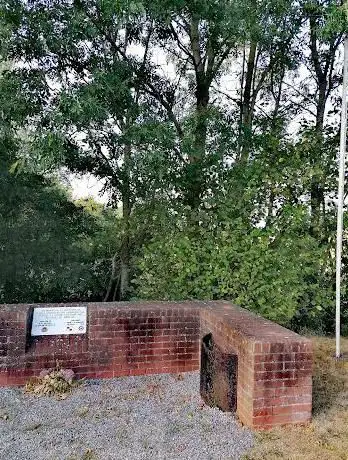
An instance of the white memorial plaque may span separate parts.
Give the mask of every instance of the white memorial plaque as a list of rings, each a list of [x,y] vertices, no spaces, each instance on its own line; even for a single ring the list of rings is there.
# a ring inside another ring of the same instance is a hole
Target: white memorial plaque
[[[31,334],[32,336],[55,335],[78,334],[82,334],[86,333],[86,329],[87,307],[56,307],[52,308],[34,308]]]

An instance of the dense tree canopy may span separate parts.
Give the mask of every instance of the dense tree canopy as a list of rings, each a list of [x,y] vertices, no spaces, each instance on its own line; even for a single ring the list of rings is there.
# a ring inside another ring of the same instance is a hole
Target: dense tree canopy
[[[26,183],[30,183],[38,217],[44,208],[53,210],[60,201],[61,230],[49,233],[46,243],[64,257],[65,249],[93,265],[93,257],[108,263],[109,277],[104,276],[106,267],[95,275],[99,285],[91,284],[91,297],[109,299],[134,297],[166,299],[195,298],[228,298],[280,322],[319,327],[329,331],[332,325],[334,276],[332,251],[334,242],[338,133],[341,74],[341,44],[346,29],[345,12],[336,0],[249,0],[242,2],[235,0],[53,0],[47,1],[1,0],[1,57],[4,67],[0,81],[4,151],[7,156],[1,166],[7,178],[3,184],[16,198],[3,199],[0,210],[9,206],[16,215],[17,228],[27,199]],[[85,231],[86,219],[74,218],[81,210],[57,189],[47,185],[47,178],[64,167],[78,174],[90,173],[102,180],[110,198],[109,207],[119,211],[99,211],[94,230]],[[83,241],[98,240],[104,249],[86,254],[78,245],[60,247],[65,234]],[[23,258],[34,263],[33,257],[10,249],[15,267]],[[36,245],[45,236],[32,229]],[[12,238],[16,247],[23,247],[21,235]],[[40,265],[40,252],[34,248],[36,264]],[[74,257],[70,257],[71,271],[75,272]],[[12,226],[8,212],[5,228]]]

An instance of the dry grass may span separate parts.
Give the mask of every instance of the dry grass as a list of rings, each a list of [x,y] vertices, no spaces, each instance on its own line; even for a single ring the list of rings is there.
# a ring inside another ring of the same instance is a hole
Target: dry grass
[[[337,361],[333,358],[335,347],[334,339],[313,337],[315,357],[313,384],[313,422],[307,426],[286,427],[259,433],[256,447],[243,458],[247,460],[271,460],[276,459],[299,460],[314,460],[341,459],[348,460],[348,361]],[[342,339],[342,351],[348,354],[348,339]]]
[[[45,396],[53,396],[59,399],[65,399],[70,392],[77,386],[77,382],[73,381],[73,371],[60,368],[58,362],[56,368],[48,371],[42,376],[30,379],[26,384],[24,390],[25,393],[30,393],[38,397]]]

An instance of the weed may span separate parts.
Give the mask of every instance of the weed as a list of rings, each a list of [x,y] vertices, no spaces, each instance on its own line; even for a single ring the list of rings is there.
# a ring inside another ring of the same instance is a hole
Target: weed
[[[154,397],[158,396],[157,397],[161,400],[163,399],[163,392],[162,387],[160,383],[153,383],[155,384],[150,384],[147,386],[147,390],[150,395]]]
[[[35,431],[39,429],[42,425],[42,423],[38,422],[36,423],[35,423],[28,425],[23,429],[26,431]]]
[[[95,453],[92,449],[88,448],[83,454],[81,458],[81,460],[96,460],[97,458],[96,454]]]
[[[89,408],[86,406],[82,407],[77,411],[77,414],[78,416],[83,418],[87,416],[89,412]]]
[[[69,393],[71,393],[72,389],[77,386],[77,382],[73,381],[73,372],[70,370],[65,370],[60,367],[58,361],[56,367],[56,368],[45,371],[38,377],[30,379],[26,384],[24,390],[25,393],[30,393],[36,396],[54,396],[59,399],[65,399]]]
[[[2,410],[0,410],[0,419],[6,421],[10,420],[9,419],[9,416],[7,412]]]

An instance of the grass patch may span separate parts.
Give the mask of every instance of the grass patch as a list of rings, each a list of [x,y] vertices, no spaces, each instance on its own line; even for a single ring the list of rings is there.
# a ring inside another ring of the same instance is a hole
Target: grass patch
[[[348,460],[348,361],[337,361],[333,358],[335,350],[335,340],[327,338],[313,337],[314,353],[313,386],[313,422],[306,426],[296,426],[279,428],[257,434],[257,446],[244,456],[244,460],[274,460],[278,459],[297,460],[326,460],[337,459]],[[342,339],[342,351],[348,354],[348,339]]]

